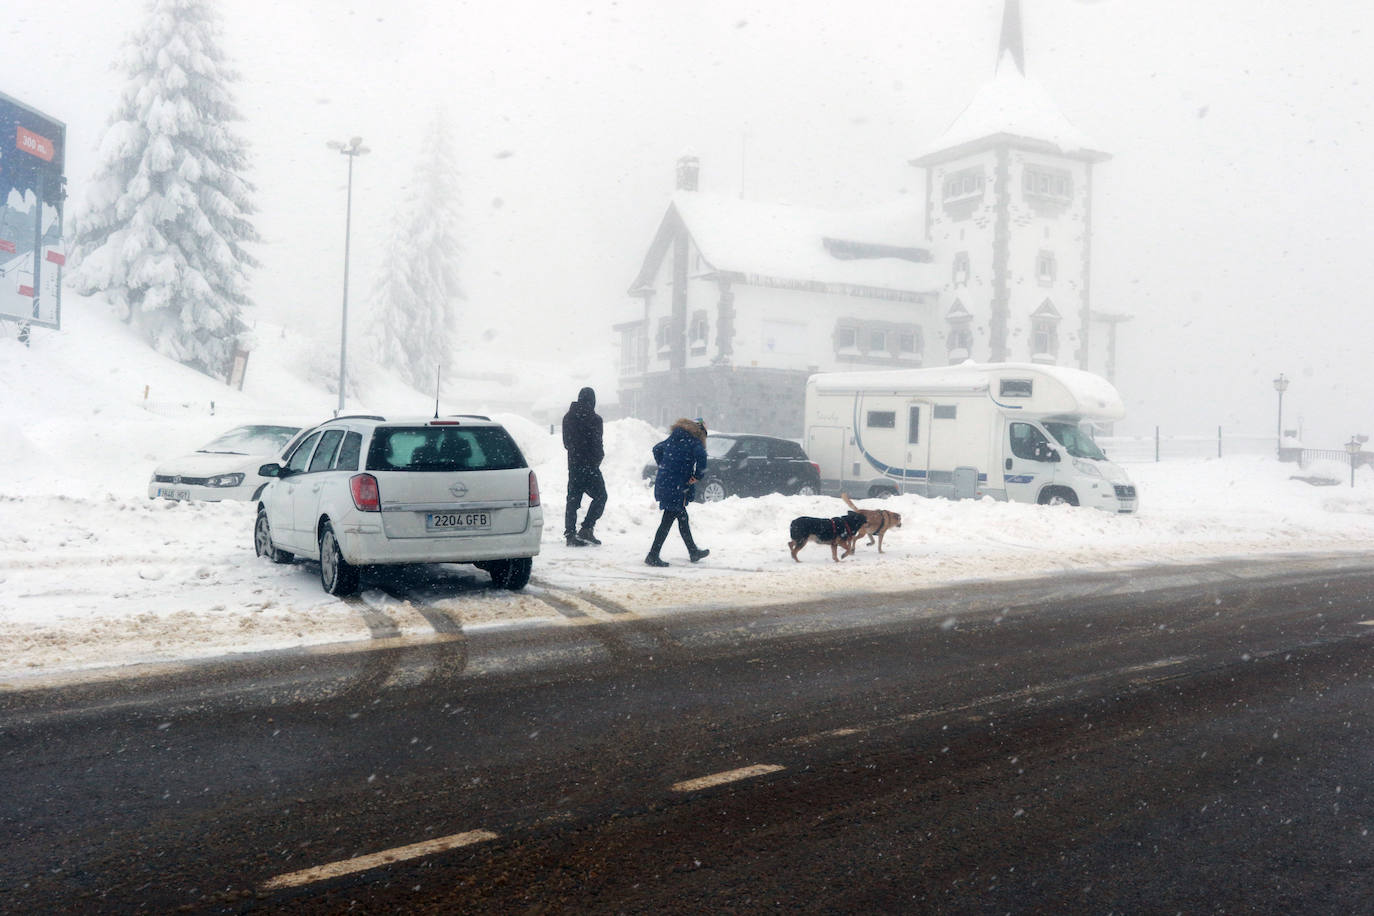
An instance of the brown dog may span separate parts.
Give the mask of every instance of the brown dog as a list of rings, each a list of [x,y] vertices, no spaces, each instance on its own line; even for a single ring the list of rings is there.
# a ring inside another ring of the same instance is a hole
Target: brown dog
[[[792,520],[789,531],[790,537],[788,545],[794,561],[800,562],[796,555],[805,545],[813,541],[830,545],[833,560],[837,562],[842,558],[838,555],[838,547],[845,547],[845,557],[853,552],[854,540],[865,523],[861,513],[851,511],[842,516],[833,518],[799,517]]]
[[[854,512],[861,514],[865,520],[864,526],[855,536],[856,543],[859,536],[867,534],[868,538],[867,543],[873,544],[876,536],[879,553],[883,552],[882,543],[885,533],[892,528],[900,528],[902,523],[900,514],[891,510],[879,509],[864,509],[856,506],[846,494],[842,492],[841,497],[847,506]]]

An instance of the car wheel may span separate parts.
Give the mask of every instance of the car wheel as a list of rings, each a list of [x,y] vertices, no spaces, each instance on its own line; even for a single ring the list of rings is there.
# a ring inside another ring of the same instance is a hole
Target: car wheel
[[[283,564],[293,562],[293,553],[276,549],[272,542],[270,525],[265,509],[260,508],[257,515],[254,531],[254,543],[256,555],[260,557],[269,557],[274,563]]]
[[[702,485],[701,492],[701,498],[703,502],[716,502],[725,498],[727,494],[724,484],[717,478],[710,478]]]
[[[498,587],[513,591],[519,591],[527,585],[532,571],[532,558],[525,557],[492,562],[485,565],[491,576],[493,584]]]
[[[348,563],[342,555],[336,536],[330,524],[326,521],[319,537],[321,582],[325,591],[335,596],[347,596],[357,592],[359,584],[359,573],[356,567]]]
[[[885,487],[873,487],[869,489],[868,498],[876,498],[885,499],[893,497],[897,495],[897,490]]]
[[[1058,487],[1051,487],[1041,492],[1038,502],[1042,505],[1061,505],[1078,506],[1079,502],[1075,492],[1070,489]]]
[[[804,496],[814,496],[818,494],[819,490],[815,485],[809,482],[803,482],[793,490],[795,495]]]

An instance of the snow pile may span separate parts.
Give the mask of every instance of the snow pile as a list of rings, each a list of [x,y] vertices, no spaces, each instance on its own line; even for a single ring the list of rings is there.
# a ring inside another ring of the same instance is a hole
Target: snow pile
[[[253,556],[251,503],[180,504],[146,498],[147,480],[155,463],[194,449],[227,428],[249,420],[318,421],[330,415],[336,397],[296,377],[277,356],[292,349],[279,332],[260,333],[243,393],[155,355],[93,300],[66,303],[63,332],[36,334],[31,348],[0,339],[0,432],[5,438],[0,502],[0,676],[18,684],[31,675],[136,661],[168,661],[230,652],[368,639],[380,621],[400,635],[432,636],[435,628],[415,607],[418,600],[467,627],[536,620],[565,624],[560,607],[605,620],[607,609],[643,614],[772,603],[1108,566],[1128,568],[1249,554],[1368,550],[1374,547],[1374,469],[1360,468],[1354,489],[1345,468],[1340,486],[1315,486],[1293,478],[1297,466],[1251,457],[1127,465],[1141,493],[1141,514],[1123,517],[1072,508],[899,496],[882,504],[903,515],[903,526],[887,535],[884,554],[866,545],[844,563],[832,563],[828,548],[811,544],[794,564],[786,547],[788,523],[797,515],[835,516],[844,510],[838,498],[769,496],[692,507],[693,531],[712,556],[690,565],[675,530],[663,552],[671,567],[651,570],[642,563],[660,514],[641,473],[663,431],[635,419],[607,423],[604,472],[611,498],[597,531],[605,546],[569,549],[562,539],[566,461],[558,432],[519,415],[495,414],[512,432],[539,477],[545,514],[545,539],[531,586],[520,595],[489,590],[487,576],[469,566],[434,567],[432,582],[400,601],[384,577],[367,579],[361,598],[342,602],[323,593],[313,563],[278,566]],[[567,383],[549,366],[548,390],[559,391]],[[399,384],[385,396],[408,399]]]

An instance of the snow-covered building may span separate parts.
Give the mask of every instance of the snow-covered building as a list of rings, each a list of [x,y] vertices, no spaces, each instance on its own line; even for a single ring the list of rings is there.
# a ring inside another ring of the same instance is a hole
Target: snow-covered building
[[[620,400],[622,413],[662,425],[681,415],[706,417],[714,428],[800,436],[806,377],[815,372],[979,362],[1026,361],[1089,368],[1092,167],[1109,156],[1065,118],[1042,88],[1026,77],[1018,0],[1006,0],[995,74],[947,129],[910,163],[926,172],[924,203],[905,200],[863,211],[835,212],[753,202],[699,192],[697,159],[687,156],[678,162],[677,188],[628,293],[640,301],[634,318],[614,326],[620,337]]]

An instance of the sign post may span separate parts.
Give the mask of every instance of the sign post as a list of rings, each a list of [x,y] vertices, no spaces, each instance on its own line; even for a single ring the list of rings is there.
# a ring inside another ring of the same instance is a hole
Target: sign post
[[[0,92],[0,318],[19,322],[21,339],[27,340],[30,325],[60,329],[61,270],[66,261],[63,245],[63,203],[65,196],[65,128],[64,124]]]

